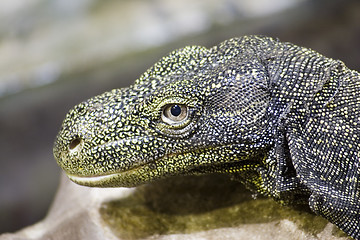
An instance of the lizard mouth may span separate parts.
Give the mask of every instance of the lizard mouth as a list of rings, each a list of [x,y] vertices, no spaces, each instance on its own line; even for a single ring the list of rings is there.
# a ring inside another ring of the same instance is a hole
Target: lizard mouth
[[[173,176],[181,174],[194,174],[217,173],[224,173],[228,169],[228,173],[232,173],[231,168],[238,172],[246,170],[255,170],[260,164],[258,160],[264,158],[263,157],[247,159],[238,159],[234,161],[222,162],[215,164],[210,161],[193,165],[191,164],[196,157],[192,153],[194,152],[186,152],[188,153],[176,154],[171,154],[147,163],[119,172],[115,172],[104,175],[83,176],[68,174],[70,180],[78,184],[91,187],[136,187],[136,186],[169,176]],[[177,162],[179,156],[181,156],[181,160],[186,164],[173,168],[169,167],[169,162]],[[208,168],[210,164],[212,168]]]
[[[71,174],[67,174],[70,180],[80,185],[92,187],[134,187],[142,183],[138,180],[139,176],[138,174],[140,169],[146,168],[146,165],[140,165],[140,166],[121,172],[110,173],[105,175],[93,176],[80,176]]]
[[[88,186],[99,186],[100,188],[101,183],[111,182],[114,179],[118,178],[121,173],[112,173],[114,174],[110,174],[101,176],[93,176],[87,177],[71,175],[68,175],[69,179],[74,182],[81,185]]]
[[[236,162],[241,165],[258,165],[259,163],[253,159],[248,162],[249,158],[247,154],[229,157],[228,153],[235,145],[229,145],[213,146],[210,148],[204,148],[193,150],[189,149],[185,152],[175,152],[166,154],[157,158],[149,159],[147,161],[139,162],[131,167],[126,169],[119,169],[107,173],[103,172],[99,174],[82,175],[75,173],[67,172],[69,179],[74,182],[81,185],[93,187],[133,187],[166,177],[189,173],[198,174],[213,172],[222,172],[222,168],[230,169],[231,167],[225,167],[220,165],[229,164],[233,164]],[[212,156],[217,154],[225,158],[215,164]],[[241,169],[244,167],[238,167]]]
[[[135,166],[132,168],[120,171],[115,172],[111,172],[107,174],[97,175],[88,175],[88,176],[66,173],[70,180],[78,184],[91,187],[134,187],[163,177],[169,175],[176,175],[176,173],[181,173],[186,167],[179,169],[164,168],[163,166],[166,166],[167,161],[175,158],[181,154],[179,153],[173,153],[161,157],[157,159]],[[181,155],[185,156],[191,155],[191,151],[187,153],[182,153]]]

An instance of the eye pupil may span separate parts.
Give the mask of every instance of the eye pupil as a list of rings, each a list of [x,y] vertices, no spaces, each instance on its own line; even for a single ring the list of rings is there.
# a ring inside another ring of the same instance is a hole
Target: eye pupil
[[[170,111],[172,115],[176,117],[180,115],[181,113],[181,107],[178,105],[174,105],[172,106]]]

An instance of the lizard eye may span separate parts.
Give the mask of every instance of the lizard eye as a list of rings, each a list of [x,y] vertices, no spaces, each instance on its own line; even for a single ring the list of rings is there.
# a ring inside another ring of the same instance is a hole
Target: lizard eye
[[[171,124],[175,124],[181,122],[186,119],[187,119],[188,115],[188,108],[186,105],[174,104],[169,104],[164,106],[161,117],[164,122]]]

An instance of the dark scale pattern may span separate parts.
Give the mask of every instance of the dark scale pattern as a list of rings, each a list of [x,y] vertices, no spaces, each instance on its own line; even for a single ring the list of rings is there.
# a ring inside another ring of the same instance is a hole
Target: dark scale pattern
[[[359,179],[360,143],[360,74],[348,69],[342,62],[327,58],[311,50],[288,43],[282,43],[275,39],[259,36],[246,36],[228,40],[210,49],[196,46],[187,47],[173,52],[163,58],[145,73],[129,88],[117,89],[92,98],[74,107],[67,115],[54,146],[54,155],[58,163],[73,181],[83,185],[105,187],[134,186],[170,176],[213,173],[229,174],[235,179],[243,182],[249,189],[272,197],[279,202],[289,204],[308,204],[313,211],[329,220],[355,239],[360,239]]]

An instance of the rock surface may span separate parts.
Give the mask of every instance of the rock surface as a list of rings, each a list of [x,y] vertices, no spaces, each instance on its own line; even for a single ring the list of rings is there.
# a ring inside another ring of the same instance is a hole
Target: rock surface
[[[55,240],[70,239],[107,240],[120,239],[253,239],[325,239],[348,239],[336,227],[323,219],[298,206],[294,208],[279,205],[270,199],[260,197],[253,199],[252,195],[239,183],[231,180],[224,176],[214,175],[195,177],[177,177],[130,189],[124,188],[103,189],[83,187],[70,182],[63,174],[57,195],[47,216],[43,221],[12,234],[6,234],[0,235],[0,240],[15,240],[26,239],[41,240],[50,239]]]

